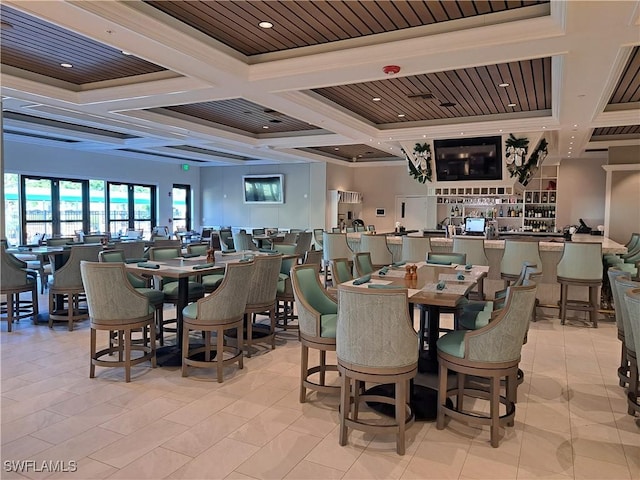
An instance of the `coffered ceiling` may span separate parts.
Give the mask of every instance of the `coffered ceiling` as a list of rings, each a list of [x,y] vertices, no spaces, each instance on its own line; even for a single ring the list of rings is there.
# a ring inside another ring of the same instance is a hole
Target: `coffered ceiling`
[[[640,9],[638,1],[451,1],[389,0],[343,1],[46,1],[4,0],[0,6],[2,81],[5,138],[96,151],[102,150],[139,159],[202,165],[246,165],[270,163],[324,161],[354,166],[402,161],[401,147],[432,139],[514,133],[519,136],[544,132],[552,145],[548,161],[605,154],[610,145],[640,144]]]

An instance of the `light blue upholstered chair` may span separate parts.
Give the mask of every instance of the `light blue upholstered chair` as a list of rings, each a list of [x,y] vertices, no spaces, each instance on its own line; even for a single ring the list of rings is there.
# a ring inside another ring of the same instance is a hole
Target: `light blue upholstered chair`
[[[350,259],[354,253],[348,244],[346,234],[342,233],[335,233],[323,232],[323,267],[325,272],[324,279],[324,285],[327,286],[329,280],[333,274],[329,275],[330,271],[330,261],[337,258],[345,258]]]
[[[298,329],[298,324],[293,322],[298,318],[294,311],[294,304],[295,300],[291,283],[290,274],[291,269],[297,262],[297,257],[293,257],[285,259],[283,258],[280,271],[276,296],[277,308],[276,314],[277,326],[285,330]],[[297,249],[297,245],[287,244],[274,244],[274,251],[287,255],[293,255]]]
[[[340,421],[339,443],[346,446],[349,427],[371,433],[396,433],[396,451],[400,456],[405,454],[405,429],[413,423],[414,415],[409,405],[410,396],[409,382],[417,374],[418,356],[418,336],[411,323],[406,289],[372,289],[342,285],[338,287],[338,315],[336,337],[336,353],[341,380]],[[390,424],[387,418],[381,423],[359,414],[359,403],[371,401],[392,405],[395,410],[395,420]],[[390,397],[360,392],[365,382],[380,384],[394,383],[394,395]]]
[[[326,378],[326,371],[337,371],[337,365],[326,365],[326,351],[336,351],[336,337],[337,303],[324,289],[320,280],[317,266],[313,264],[293,265],[291,272],[291,282],[294,294],[298,316],[299,330],[299,336],[301,343],[301,352],[300,403],[306,402],[306,390],[308,389],[324,393],[338,393],[339,385],[327,385]],[[319,365],[309,368],[309,348],[318,350],[320,354]],[[314,379],[317,373],[318,378]]]
[[[347,258],[336,258],[331,260],[330,265],[331,270],[332,274],[332,283],[334,287],[341,283],[349,281],[353,279],[351,263]]]
[[[471,424],[490,425],[491,446],[499,447],[499,429],[501,425],[513,426],[514,421],[518,368],[523,343],[536,298],[536,284],[510,287],[507,304],[496,318],[483,328],[473,331],[456,331],[445,334],[437,341],[437,348],[439,367],[439,380],[437,429],[444,429],[446,416]],[[490,411],[488,415],[482,415],[475,411],[464,410],[464,395],[489,399]],[[490,382],[487,390],[467,385],[466,376],[485,378]],[[448,388],[448,375],[450,371],[457,373],[457,386],[451,389]],[[506,396],[500,396],[500,381],[505,378]],[[447,405],[447,398],[456,396],[456,405]],[[505,405],[506,411],[504,415],[500,415],[500,403]]]
[[[91,328],[90,335],[90,379],[95,377],[95,366],[116,367],[125,367],[125,382],[131,382],[131,367],[150,360],[152,368],[156,366],[154,307],[150,305],[148,298],[134,289],[128,281],[124,263],[103,263],[82,261],[79,267],[86,294]],[[106,349],[97,350],[96,333],[99,329],[117,333],[117,341]],[[142,343],[133,343],[132,332],[137,330],[149,333],[149,337],[144,339]],[[112,355],[118,353],[118,360],[108,360],[104,357]],[[134,357],[131,351],[142,351],[142,356]]]
[[[624,298],[629,318],[629,323],[633,332],[634,346],[636,352],[640,351],[640,288],[633,288],[625,291]],[[638,388],[638,365],[636,359],[635,370],[632,374],[635,374],[636,387],[634,390],[631,384],[628,393],[628,405],[629,413],[633,415],[640,412],[640,405],[638,402],[638,397],[639,393]]]
[[[14,258],[3,246],[0,250],[0,294],[6,295],[6,302],[3,303],[2,312],[2,319],[7,321],[7,328],[8,332],[12,332],[13,321],[28,317],[32,317],[33,324],[37,324],[38,308],[38,301],[37,282],[36,278],[28,274],[25,263]],[[23,293],[30,293],[30,300],[24,300],[19,297]]]
[[[369,252],[374,269],[381,268],[382,266],[389,265],[393,262],[393,255],[388,246],[387,241],[387,236],[385,235],[362,234],[360,237],[360,252]]]
[[[619,385],[623,387],[628,384],[629,378],[629,362],[627,354],[627,349],[625,341],[624,329],[624,325],[622,317],[622,306],[617,303],[621,301],[618,297],[617,292],[614,290],[615,286],[614,284],[616,277],[622,277],[630,281],[629,273],[617,267],[609,267],[607,273],[613,301],[614,313],[617,329],[617,337],[621,342],[621,350],[620,365],[618,369]]]
[[[426,261],[427,253],[431,250],[430,239],[429,237],[404,235],[402,238],[402,248],[401,259],[402,261],[414,263]]]
[[[243,352],[241,343],[237,342],[235,346],[225,343],[225,332],[235,331],[234,338],[242,338],[244,313],[249,292],[247,286],[250,282],[253,275],[254,261],[228,263],[225,269],[224,279],[220,285],[213,293],[183,308],[182,365],[182,377],[187,376],[188,367],[194,367],[207,368],[215,365],[217,373],[217,382],[223,382],[223,371],[225,366],[238,362],[239,369],[243,369]],[[192,331],[204,332],[204,346],[194,348],[190,348],[189,337]],[[194,355],[204,353],[204,360],[194,358]],[[216,334],[216,343],[212,344],[212,331]]]
[[[563,254],[557,266],[557,281],[561,284],[560,301],[560,312],[561,324],[565,324],[566,318],[566,313],[568,309],[588,311],[593,328],[598,326],[597,318],[599,305],[598,291],[602,283],[603,270],[602,261],[602,243],[582,243],[566,242],[564,246]],[[588,302],[569,299],[569,286],[580,286],[589,288],[589,298]]]
[[[375,270],[372,263],[370,253],[368,252],[359,252],[354,254],[353,260],[354,266],[354,272],[355,276],[360,277],[364,275],[371,274]]]
[[[503,254],[501,259],[500,270],[501,277],[505,282],[505,288],[515,281],[520,275],[523,263],[526,262],[537,265],[542,273],[542,263],[539,251],[539,245],[537,241],[528,241],[524,240],[506,239]]]
[[[440,253],[428,252],[427,255],[427,260],[426,258],[428,264],[443,265],[454,265],[452,264],[465,265],[466,263],[466,254],[462,253]]]
[[[473,265],[481,265],[485,266],[489,265],[488,259],[486,255],[483,238],[467,238],[460,236],[454,236],[452,251],[455,253],[462,253],[466,254],[466,262]]]

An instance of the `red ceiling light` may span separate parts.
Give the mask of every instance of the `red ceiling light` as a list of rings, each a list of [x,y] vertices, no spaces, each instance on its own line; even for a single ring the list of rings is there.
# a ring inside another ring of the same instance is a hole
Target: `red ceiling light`
[[[394,65],[388,65],[383,67],[383,72],[388,75],[391,75],[396,74],[400,72],[400,66]]]

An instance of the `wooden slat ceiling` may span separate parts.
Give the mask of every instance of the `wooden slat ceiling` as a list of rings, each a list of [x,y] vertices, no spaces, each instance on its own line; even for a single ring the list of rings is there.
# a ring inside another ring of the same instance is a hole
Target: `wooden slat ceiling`
[[[401,157],[395,156],[385,151],[374,148],[369,145],[358,144],[352,145],[343,145],[315,147],[307,148],[302,150],[318,153],[330,156],[343,161],[352,162],[397,160]]]
[[[636,46],[632,51],[628,61],[617,85],[612,94],[609,105],[620,104],[635,102],[640,102],[640,47]]]
[[[129,77],[163,71],[164,68],[131,55],[125,55],[121,51],[6,6],[0,4],[0,13],[2,20],[0,52],[3,64],[77,85]],[[61,63],[72,64],[72,68],[61,67]]]
[[[627,136],[640,137],[640,125],[631,125],[627,126],[605,127],[594,128],[591,138],[592,141],[605,140],[601,137],[607,137],[608,140],[613,136]]]
[[[366,0],[360,1],[344,0],[298,1],[145,1],[150,5],[240,52],[248,56],[274,52],[356,38],[460,19],[520,8],[533,5],[550,3],[545,0],[513,1],[487,1],[451,0],[443,2],[436,1],[400,0]],[[269,21],[274,25],[270,30],[257,27],[260,21]]]

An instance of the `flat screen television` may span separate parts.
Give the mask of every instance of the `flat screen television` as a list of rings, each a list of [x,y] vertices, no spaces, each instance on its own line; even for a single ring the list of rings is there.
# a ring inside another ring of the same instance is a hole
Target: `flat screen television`
[[[465,233],[471,235],[484,235],[486,223],[486,219],[483,217],[466,217],[465,222]]]
[[[244,203],[251,204],[280,204],[284,203],[284,179],[282,174],[274,174],[270,175],[247,175],[243,176],[243,193]]]
[[[437,181],[482,180],[502,180],[502,139],[500,135],[491,137],[482,137],[440,140],[434,140],[436,175]]]

